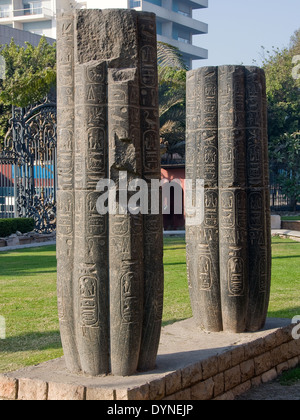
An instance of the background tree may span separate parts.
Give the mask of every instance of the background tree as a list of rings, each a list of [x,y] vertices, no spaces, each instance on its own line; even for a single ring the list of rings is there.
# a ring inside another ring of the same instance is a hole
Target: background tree
[[[183,158],[185,153],[186,103],[186,75],[187,67],[178,49],[168,44],[158,42],[158,64],[159,86],[159,102],[160,124],[160,133],[162,144],[162,149],[171,159],[174,154],[178,154]]]
[[[296,210],[296,205],[300,198],[300,109],[300,80],[295,80],[292,75],[293,65],[293,57],[300,53],[300,28],[291,38],[291,42],[288,48],[281,49],[277,48],[270,52],[264,49],[263,66],[266,74],[268,107],[269,147],[271,178],[273,182],[277,183],[281,186],[283,194],[287,197],[294,210]]]
[[[9,44],[0,46],[0,53],[5,61],[5,78],[0,81],[0,144],[3,140],[8,128],[8,122],[11,116],[11,106],[24,107],[39,101],[49,93],[52,87],[56,86],[56,47],[49,44],[43,36],[38,46],[34,47],[30,43],[26,42],[26,47],[21,47],[12,40]]]

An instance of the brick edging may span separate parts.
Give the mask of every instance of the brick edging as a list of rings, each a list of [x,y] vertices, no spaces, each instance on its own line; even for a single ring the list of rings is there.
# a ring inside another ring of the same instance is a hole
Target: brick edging
[[[133,386],[129,388],[106,387],[96,386],[85,386],[80,383],[80,376],[77,383],[66,383],[62,384],[57,382],[26,378],[15,378],[13,373],[0,375],[0,398],[14,400],[101,400],[231,400],[247,391],[252,387],[265,383],[274,379],[284,371],[295,367],[300,361],[300,340],[294,340],[292,336],[292,326],[279,328],[267,335],[244,344],[238,345],[234,348],[195,363],[167,374],[138,386]]]

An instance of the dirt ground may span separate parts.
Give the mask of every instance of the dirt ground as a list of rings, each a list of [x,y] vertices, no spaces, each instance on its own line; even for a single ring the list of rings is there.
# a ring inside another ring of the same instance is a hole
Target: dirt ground
[[[256,388],[250,390],[246,393],[236,398],[236,400],[300,400],[300,382],[290,386],[282,386],[276,379],[275,381],[262,385]]]

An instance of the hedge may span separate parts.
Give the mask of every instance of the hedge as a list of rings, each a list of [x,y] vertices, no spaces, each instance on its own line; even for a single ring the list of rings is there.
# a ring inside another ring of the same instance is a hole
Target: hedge
[[[0,237],[6,237],[16,233],[18,231],[22,233],[25,233],[30,232],[34,230],[35,224],[34,219],[28,218],[15,218],[13,219],[0,219]]]

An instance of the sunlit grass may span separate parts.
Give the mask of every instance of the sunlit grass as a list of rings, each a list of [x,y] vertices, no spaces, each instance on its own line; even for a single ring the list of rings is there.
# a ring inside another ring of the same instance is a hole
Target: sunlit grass
[[[54,246],[47,246],[42,248],[26,249],[13,252],[0,253],[0,316],[4,317],[6,322],[6,339],[0,341],[0,372],[5,372],[59,357],[62,355],[57,312],[56,283],[56,255]],[[300,301],[299,297],[300,285],[300,243],[275,237],[273,241],[273,264],[271,298],[269,312],[270,317],[292,318],[296,315],[300,315]],[[163,325],[187,318],[192,316],[187,282],[185,244],[184,239],[176,238],[165,239],[164,256],[165,282]]]

